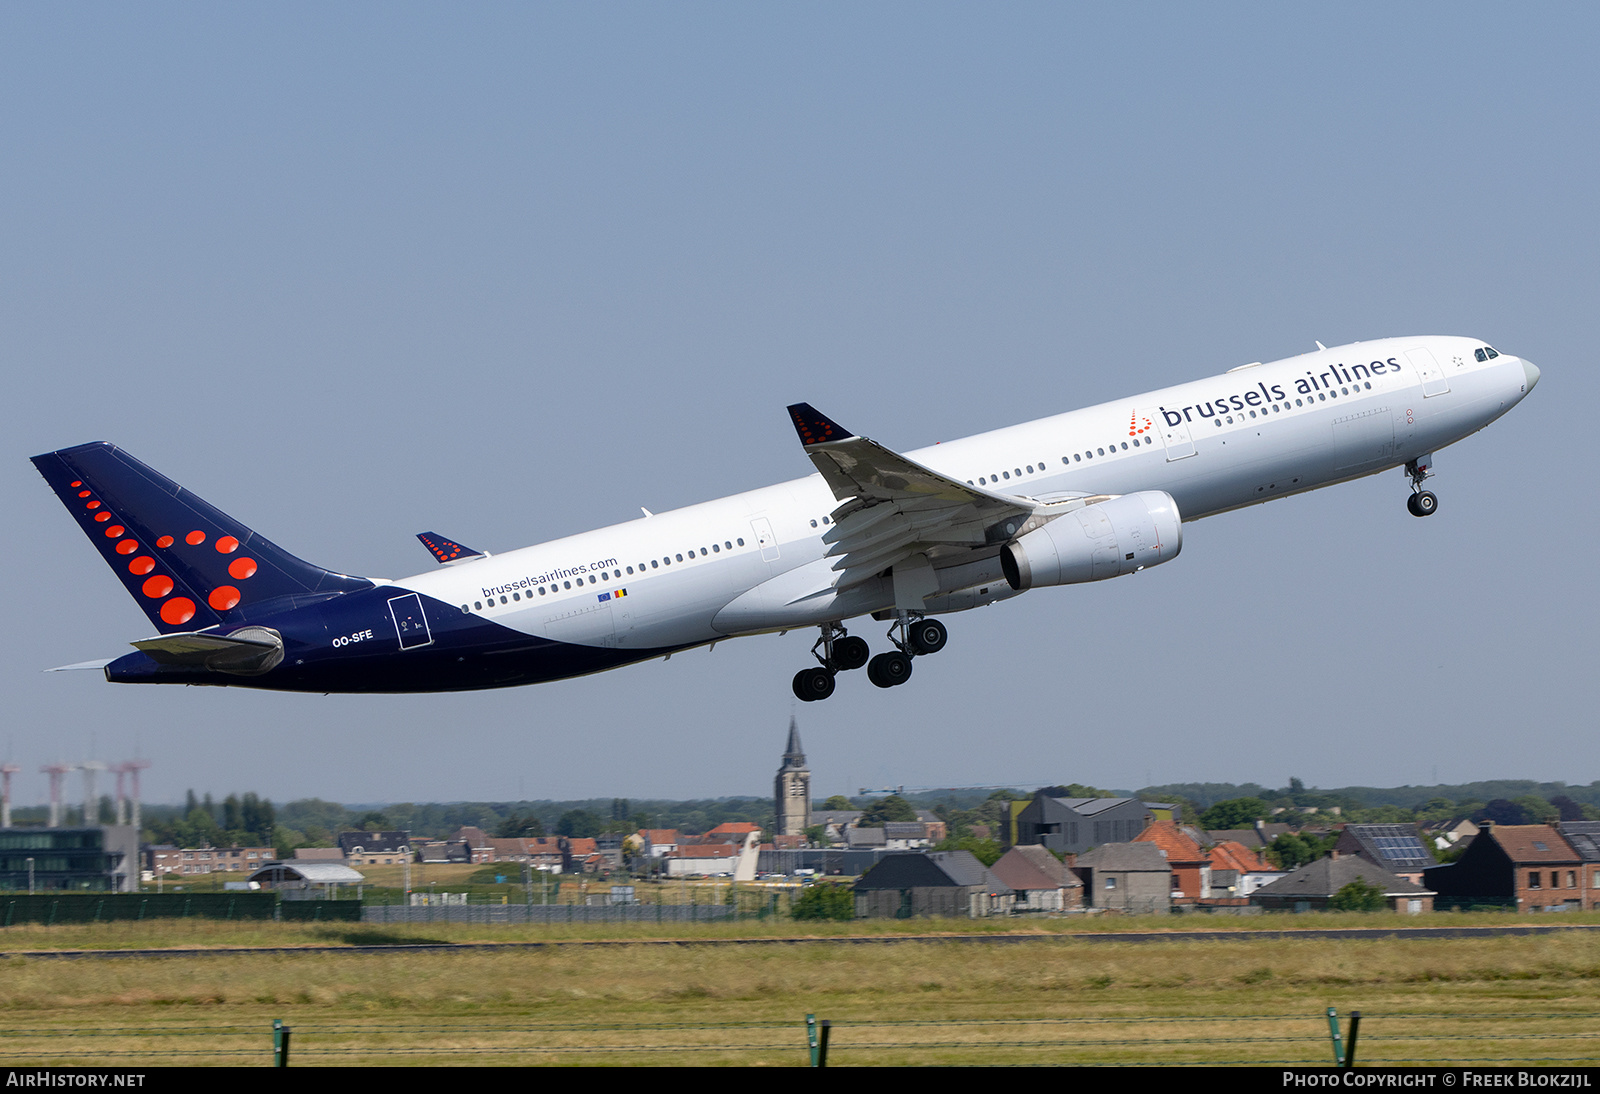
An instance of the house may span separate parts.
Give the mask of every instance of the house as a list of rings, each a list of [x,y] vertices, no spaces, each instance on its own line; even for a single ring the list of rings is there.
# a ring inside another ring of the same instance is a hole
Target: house
[[[1433,856],[1427,849],[1415,825],[1411,824],[1349,824],[1344,827],[1333,849],[1342,856],[1355,855],[1415,884],[1422,884],[1424,871],[1437,863]]]
[[[1485,821],[1457,861],[1425,870],[1425,884],[1439,894],[1441,905],[1497,904],[1520,911],[1560,911],[1593,907],[1595,890],[1591,883],[1594,870],[1556,827],[1549,825],[1494,825]]]
[[[1600,906],[1600,821],[1559,821],[1556,827],[1583,862],[1582,870],[1587,871],[1587,888],[1584,907],[1593,910]]]
[[[228,872],[253,871],[266,862],[278,859],[275,849],[270,847],[180,848],[169,846],[148,846],[145,852],[146,868],[154,878],[173,874],[194,875]]]
[[[354,865],[396,864],[410,861],[412,856],[408,831],[348,831],[340,833],[337,841],[347,864]]]
[[[906,918],[926,916],[979,917],[1009,914],[1016,894],[968,851],[925,853],[907,852],[886,854],[854,884],[857,918]]]
[[[825,838],[831,842],[843,842],[843,832],[856,825],[864,811],[860,810],[812,810],[809,815],[808,827],[822,827]]]
[[[1082,908],[1083,903],[1083,884],[1076,874],[1046,848],[1036,845],[1018,846],[1010,849],[989,868],[992,874],[1015,892],[1014,913],[1031,912],[1056,913]]]
[[[921,821],[913,822],[885,822],[882,829],[886,847],[892,850],[910,850],[931,848],[936,841],[932,839],[929,831],[930,825]]]
[[[852,850],[865,850],[882,849],[888,847],[885,829],[881,827],[853,827],[845,830],[843,834],[846,847]]]
[[[1357,856],[1334,853],[1307,864],[1256,890],[1250,897],[1250,902],[1267,910],[1299,912],[1326,911],[1334,895],[1356,880],[1380,889],[1390,910],[1418,914],[1432,911],[1435,893]]]
[[[1104,844],[1076,857],[1073,867],[1083,884],[1086,906],[1132,914],[1165,914],[1171,911],[1171,868],[1161,849],[1152,842],[1128,842]]]
[[[418,844],[414,844],[419,862],[427,863],[452,864],[469,864],[475,861],[473,848],[467,840],[430,840]]]
[[[681,841],[678,829],[641,829],[638,834],[642,839],[641,854],[651,858],[660,858],[676,848]]]
[[[1227,830],[1209,830],[1206,834],[1210,843],[1236,842],[1248,848],[1258,851],[1263,850],[1280,836],[1295,831],[1293,827],[1286,823],[1276,822],[1268,823],[1257,819],[1251,828]]]
[[[1015,815],[1016,845],[1041,845],[1061,855],[1079,853],[1102,844],[1131,841],[1145,828],[1150,816],[1149,808],[1138,798],[1057,798],[1040,791]]]
[[[1206,851],[1211,863],[1211,899],[1240,899],[1248,897],[1259,888],[1283,876],[1284,872],[1274,866],[1261,854],[1236,841],[1223,840]]]
[[[1170,820],[1154,820],[1135,837],[1133,841],[1153,843],[1165,856],[1171,876],[1171,897],[1173,901],[1193,901],[1211,897],[1211,860],[1195,837],[1199,830],[1187,829]]]

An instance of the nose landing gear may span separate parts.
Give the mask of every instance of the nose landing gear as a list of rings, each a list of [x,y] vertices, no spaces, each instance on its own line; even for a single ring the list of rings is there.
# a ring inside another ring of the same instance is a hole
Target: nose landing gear
[[[1424,517],[1432,515],[1438,508],[1438,499],[1431,491],[1423,490],[1422,486],[1426,479],[1433,476],[1431,452],[1406,463],[1405,469],[1412,482],[1412,493],[1407,500],[1407,509],[1413,516]]]

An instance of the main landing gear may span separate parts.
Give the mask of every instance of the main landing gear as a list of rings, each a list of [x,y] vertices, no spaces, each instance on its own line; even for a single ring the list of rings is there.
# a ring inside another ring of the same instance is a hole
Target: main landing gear
[[[945,646],[949,633],[940,621],[897,610],[888,637],[897,649],[869,658],[869,646],[862,638],[847,635],[841,624],[833,623],[821,624],[821,636],[811,651],[820,663],[818,667],[801,670],[793,679],[793,691],[797,698],[809,702],[828,698],[834,692],[836,673],[866,667],[868,679],[881,689],[897,686],[911,677],[913,656],[936,653]]]
[[[1426,479],[1432,476],[1432,455],[1428,454],[1406,463],[1405,469],[1411,480],[1413,493],[1407,498],[1407,509],[1413,516],[1424,517],[1432,515],[1438,508],[1438,498],[1430,491],[1420,489]]]

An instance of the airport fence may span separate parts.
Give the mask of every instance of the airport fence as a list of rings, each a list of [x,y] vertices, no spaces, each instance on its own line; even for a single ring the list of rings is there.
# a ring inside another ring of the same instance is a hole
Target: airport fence
[[[751,914],[731,905],[687,904],[582,905],[578,904],[509,904],[407,905],[366,905],[361,912],[361,922],[372,924],[466,923],[471,924],[563,924],[721,922],[765,917],[764,909]]]
[[[316,1066],[547,1064],[874,1066],[879,1065],[1275,1066],[1282,1067],[1383,1066],[1592,1066],[1600,1064],[1600,1012],[1366,1014],[1341,1018],[1330,1008],[1323,1014],[972,1019],[904,1021],[801,1019],[785,1022],[699,1023],[605,1023],[524,1022],[490,1017],[407,1023],[347,1018],[253,1024],[180,1024],[74,1029],[10,1026],[0,1044],[0,1064],[11,1066],[111,1066],[137,1071],[141,1065]]]

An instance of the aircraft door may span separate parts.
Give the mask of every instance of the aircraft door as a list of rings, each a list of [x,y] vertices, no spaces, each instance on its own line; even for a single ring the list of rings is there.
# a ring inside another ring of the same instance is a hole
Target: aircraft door
[[[765,517],[755,517],[751,522],[763,560],[770,562],[779,559],[779,547],[769,519]]]
[[[1424,398],[1449,392],[1450,387],[1442,369],[1430,351],[1425,346],[1405,351],[1405,356],[1421,378]]]
[[[1160,408],[1148,408],[1136,412],[1134,419],[1135,432],[1147,424],[1163,438],[1168,463],[1194,456],[1196,452],[1187,421],[1180,418],[1178,425],[1172,426]]]
[[[619,648],[629,648],[631,644],[633,625],[632,604],[625,588],[612,595],[612,614],[614,645]]]
[[[416,648],[433,644],[431,635],[419,594],[413,594],[389,599],[388,606],[399,640],[401,650]]]

